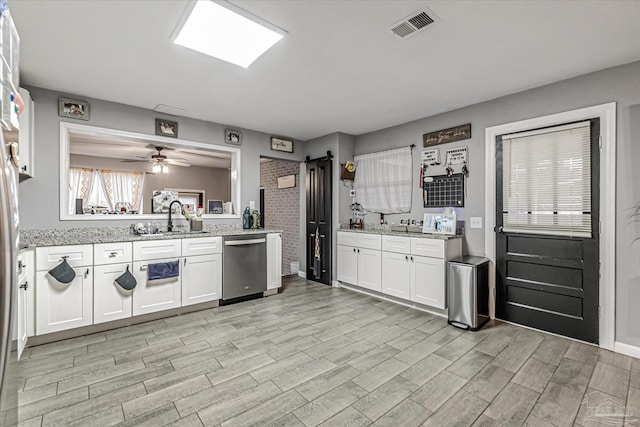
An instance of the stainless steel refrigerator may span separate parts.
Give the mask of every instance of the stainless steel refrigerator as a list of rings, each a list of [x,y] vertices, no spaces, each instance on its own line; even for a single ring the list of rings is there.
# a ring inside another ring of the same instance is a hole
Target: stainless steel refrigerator
[[[17,185],[18,178],[17,161],[10,153],[17,153],[15,143],[6,144],[1,131],[0,134],[0,259],[0,426],[10,426],[17,424],[18,377],[16,368],[17,360],[17,352],[15,343],[12,336],[13,324],[16,318],[17,266],[17,258],[19,247],[19,231]]]

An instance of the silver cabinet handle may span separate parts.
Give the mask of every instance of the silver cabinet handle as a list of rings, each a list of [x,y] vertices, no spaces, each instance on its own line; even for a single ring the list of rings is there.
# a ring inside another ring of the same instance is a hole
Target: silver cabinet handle
[[[408,261],[408,256],[405,256],[405,260]]]
[[[112,258],[117,256],[117,252],[110,252],[109,257]]]
[[[148,266],[149,265],[141,265],[140,268],[140,270],[146,270]]]
[[[25,283],[19,286],[20,289],[27,290],[28,286],[28,281],[25,281]]]
[[[84,278],[87,278],[90,272],[89,268],[87,268],[84,275]]]
[[[186,266],[187,262],[187,258],[184,258],[184,262],[183,265]]]
[[[412,262],[414,261],[414,257],[412,255],[410,258]]]

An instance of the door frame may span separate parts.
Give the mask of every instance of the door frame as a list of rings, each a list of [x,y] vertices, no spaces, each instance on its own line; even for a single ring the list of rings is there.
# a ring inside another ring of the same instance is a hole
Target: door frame
[[[600,266],[599,295],[600,314],[599,325],[599,347],[614,351],[615,332],[615,249],[616,217],[615,213],[616,165],[616,102],[598,105],[489,127],[485,128],[485,254],[491,260],[490,275],[490,310],[491,318],[495,318],[496,291],[495,286],[495,271],[496,249],[495,237],[496,211],[496,137],[500,135],[594,118],[600,118],[601,149],[600,154],[600,242],[599,252]]]

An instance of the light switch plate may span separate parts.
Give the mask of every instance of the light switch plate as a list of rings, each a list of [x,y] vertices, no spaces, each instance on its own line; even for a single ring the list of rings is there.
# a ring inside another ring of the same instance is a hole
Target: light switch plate
[[[249,206],[250,210],[254,210],[255,208],[255,201],[249,201]]]
[[[475,229],[473,228],[478,229],[482,228],[482,217],[471,217],[470,220],[470,228]]]

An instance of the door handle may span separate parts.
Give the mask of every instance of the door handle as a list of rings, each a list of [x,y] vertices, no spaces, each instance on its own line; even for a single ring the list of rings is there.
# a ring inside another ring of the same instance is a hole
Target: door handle
[[[28,281],[25,281],[25,283],[19,286],[20,289],[27,290],[28,286]]]
[[[499,226],[495,228],[494,227],[494,231],[498,233],[504,233],[504,229],[503,226]]]

